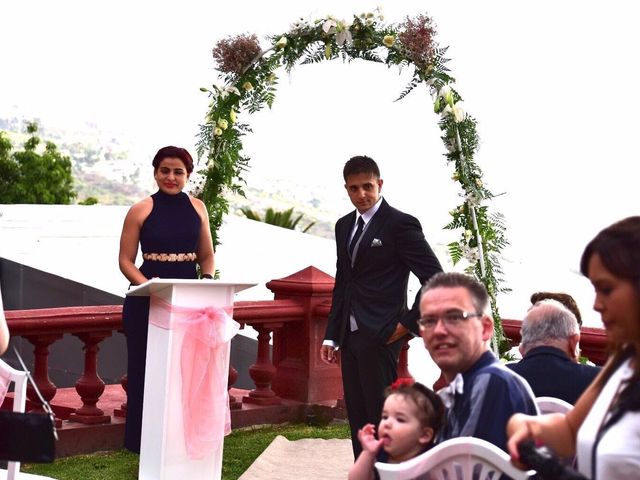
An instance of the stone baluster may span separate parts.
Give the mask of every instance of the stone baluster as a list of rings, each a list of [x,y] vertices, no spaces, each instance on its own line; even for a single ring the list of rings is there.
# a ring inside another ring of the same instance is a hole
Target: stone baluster
[[[248,396],[243,397],[243,403],[248,403],[262,405],[277,405],[281,404],[281,398],[277,396],[271,388],[271,385],[276,372],[276,369],[271,360],[269,350],[269,344],[272,330],[282,327],[282,323],[272,323],[266,324],[251,325],[258,331],[258,346],[256,363],[249,368],[249,373],[257,388],[250,391]]]
[[[125,400],[120,406],[120,408],[114,408],[114,417],[126,418],[127,414],[127,395],[126,397],[127,392],[128,378],[126,372],[120,379],[120,384],[122,388],[125,393]],[[126,334],[123,328],[117,331],[126,337]]]
[[[401,349],[399,356],[397,372],[398,378],[407,378],[415,380],[409,371],[408,366],[408,351],[410,347],[408,340],[403,340],[404,343]]]
[[[97,354],[99,350],[98,344],[107,337],[111,336],[112,331],[103,331],[101,332],[94,332],[78,333],[74,334],[84,343],[85,358],[83,375],[78,380],[75,385],[76,390],[83,402],[83,406],[77,410],[74,414],[70,415],[69,420],[87,424],[93,424],[108,423],[112,420],[110,416],[104,414],[103,410],[97,407],[97,403],[105,388],[105,383],[99,376],[97,372]]]
[[[127,414],[127,400],[124,401],[119,408],[114,409],[114,416],[126,418]],[[128,379],[126,374],[120,378],[120,383],[125,393],[125,398],[126,398]]]
[[[432,388],[435,392],[447,386],[449,382],[445,379],[444,374],[441,373],[440,376],[433,385]]]
[[[237,370],[230,364],[229,366],[228,379],[228,390],[229,392],[232,386],[237,380],[239,375]],[[231,410],[237,409],[241,409],[243,403],[229,393],[229,405]]]
[[[49,346],[63,337],[62,333],[48,334],[27,335],[23,336],[34,346],[34,365],[33,378],[40,392],[45,400],[50,404],[56,393],[57,387],[50,379],[48,373],[48,368]],[[36,392],[29,382],[27,392],[27,396],[31,403],[38,406],[30,411],[42,409],[41,403]],[[57,417],[55,421],[57,427],[61,427],[61,420]]]

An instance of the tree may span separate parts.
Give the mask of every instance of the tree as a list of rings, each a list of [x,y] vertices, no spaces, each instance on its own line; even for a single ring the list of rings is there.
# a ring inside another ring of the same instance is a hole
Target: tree
[[[89,196],[83,200],[78,202],[79,205],[83,205],[87,206],[94,205],[99,203],[98,199],[92,196]]]
[[[259,213],[256,212],[247,207],[241,209],[242,213],[248,218],[252,220],[258,221],[288,229],[295,230],[297,225],[305,214],[300,214],[294,220],[293,215],[293,207],[284,211],[276,211],[271,208],[268,208],[265,213],[264,219],[261,218]],[[305,234],[309,229],[315,225],[314,221],[301,230]]]
[[[14,151],[12,143],[4,132],[0,132],[0,204],[70,204],[77,194],[73,189],[72,164],[70,158],[62,155],[53,142],[46,142],[43,153],[38,153],[37,148],[41,141],[37,135],[38,127],[37,123],[29,122],[27,126],[27,132],[30,136],[23,146],[23,151]]]

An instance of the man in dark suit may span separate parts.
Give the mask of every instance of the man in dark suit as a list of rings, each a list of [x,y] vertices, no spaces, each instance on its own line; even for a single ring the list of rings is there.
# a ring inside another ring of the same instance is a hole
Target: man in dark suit
[[[580,336],[578,323],[575,315],[562,304],[554,300],[541,300],[531,307],[524,318],[521,329],[522,340],[519,349],[524,358],[519,362],[506,365],[526,379],[537,397],[548,396],[559,398],[573,405],[579,397],[600,371],[599,367],[578,364],[579,352],[578,344]]]
[[[411,311],[407,306],[407,289],[409,273],[413,272],[422,284],[441,269],[440,264],[427,242],[417,219],[391,207],[380,195],[383,182],[377,164],[368,156],[355,156],[345,164],[343,171],[347,193],[356,210],[338,220],[335,227],[337,251],[337,268],[331,308],[321,354],[322,361],[329,364],[336,361],[336,349],[340,348],[344,394],[351,431],[354,454],[356,458],[362,450],[356,434],[367,422],[378,426],[384,401],[383,390],[397,379],[397,362],[403,340],[410,332],[418,336],[419,292]]]

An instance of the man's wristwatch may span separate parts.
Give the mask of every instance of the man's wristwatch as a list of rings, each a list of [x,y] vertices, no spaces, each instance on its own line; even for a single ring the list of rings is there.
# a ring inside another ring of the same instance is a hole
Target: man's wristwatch
[[[212,274],[206,273],[201,275],[201,279],[208,279],[213,280],[214,278]]]

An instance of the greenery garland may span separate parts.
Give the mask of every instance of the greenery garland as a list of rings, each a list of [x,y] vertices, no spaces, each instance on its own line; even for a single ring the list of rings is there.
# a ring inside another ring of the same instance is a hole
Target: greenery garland
[[[469,263],[465,271],[476,275],[485,285],[489,293],[495,323],[494,350],[505,351],[506,345],[496,301],[497,294],[508,290],[501,287],[502,273],[499,260],[500,253],[507,243],[502,215],[489,212],[484,202],[494,197],[482,181],[482,171],[473,159],[479,144],[475,119],[464,111],[460,94],[453,87],[455,81],[447,67],[446,48],[440,48],[435,41],[436,30],[431,18],[425,15],[409,18],[399,25],[386,25],[378,8],[374,12],[359,14],[350,23],[331,17],[311,21],[299,20],[285,33],[268,37],[269,47],[263,51],[255,35],[240,35],[220,40],[212,51],[217,63],[222,84],[200,89],[209,94],[210,102],[205,124],[201,124],[197,149],[199,159],[207,159],[201,172],[202,179],[195,192],[208,206],[215,246],[219,243],[217,232],[228,209],[225,193],[231,192],[242,194],[243,172],[247,169],[249,158],[242,153],[242,137],[251,132],[249,125],[238,120],[241,112],[253,113],[273,104],[278,83],[277,70],[284,66],[288,73],[299,63],[307,64],[340,58],[344,61],[359,59],[396,66],[413,68],[413,77],[397,99],[402,99],[421,84],[425,84],[432,97],[446,151],[446,161],[454,167],[452,179],[460,185],[462,202],[450,212],[453,220],[443,228],[462,231],[459,239],[447,245],[454,265],[464,259]]]

